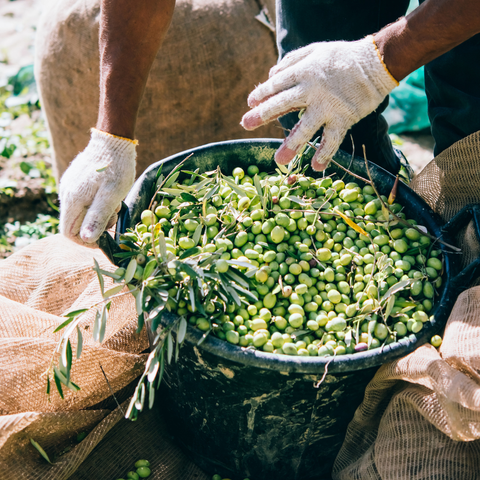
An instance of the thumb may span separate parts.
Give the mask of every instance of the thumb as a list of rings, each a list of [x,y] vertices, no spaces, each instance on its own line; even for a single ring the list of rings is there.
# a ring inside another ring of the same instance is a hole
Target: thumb
[[[316,171],[322,171],[326,169],[332,158],[338,150],[348,130],[341,126],[329,125],[328,124],[324,126],[322,138],[319,146],[315,154],[312,159],[312,168]]]

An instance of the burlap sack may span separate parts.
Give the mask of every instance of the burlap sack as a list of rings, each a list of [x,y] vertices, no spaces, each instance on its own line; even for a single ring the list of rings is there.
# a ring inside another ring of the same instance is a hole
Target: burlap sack
[[[133,392],[133,382],[143,371],[148,341],[145,333],[135,334],[137,317],[131,295],[116,298],[112,303],[104,341],[101,345],[92,341],[94,310],[81,322],[84,344],[81,360],[74,360],[74,370],[83,374],[72,374],[72,380],[80,385],[81,390],[75,393],[64,388],[65,401],[53,389],[49,400],[46,394],[46,371],[61,333],[52,333],[55,327],[64,321],[63,313],[89,307],[102,299],[97,277],[92,269],[94,257],[105,271],[115,269],[101,251],[81,247],[59,235],[36,242],[0,263],[0,464],[1,478],[11,478],[60,480],[70,478],[75,471],[75,479],[103,479],[124,477],[138,458],[148,458],[152,464],[153,479],[206,479],[205,475],[174,446],[165,431],[161,420],[151,411],[134,423],[126,420],[111,395],[113,390],[119,402],[125,401]],[[53,466],[44,461],[30,443],[31,438],[40,444],[54,462]],[[76,440],[76,435],[82,432],[90,433],[80,444]],[[111,282],[106,282],[105,288],[109,288]],[[85,460],[95,448],[95,453]]]
[[[281,138],[284,134],[278,122],[249,133],[239,125],[242,116],[248,109],[246,98],[255,85],[267,79],[269,70],[277,61],[274,33],[256,19],[263,5],[255,0],[177,0],[174,16],[169,31],[152,67],[139,113],[137,124],[138,149],[137,174],[142,173],[151,163],[182,150],[213,142],[231,139],[268,137]],[[96,124],[99,92],[98,24],[100,5],[99,0],[55,0],[45,9],[39,22],[36,39],[35,75],[39,86],[42,105],[48,122],[54,154],[54,165],[57,176],[61,176],[71,161],[89,142],[89,129]],[[272,0],[266,0],[265,5],[273,9]]]
[[[444,479],[467,480],[480,479],[480,286],[468,290],[459,296],[449,318],[443,338],[443,343],[438,351],[430,345],[425,345],[403,359],[382,366],[367,388],[364,399],[348,429],[345,441],[335,463],[333,479],[338,480],[419,480]],[[480,131],[457,143],[430,162],[410,184],[446,222],[467,204],[480,202]],[[463,250],[458,262],[467,265],[480,254],[479,242],[471,223],[457,235],[457,243]]]

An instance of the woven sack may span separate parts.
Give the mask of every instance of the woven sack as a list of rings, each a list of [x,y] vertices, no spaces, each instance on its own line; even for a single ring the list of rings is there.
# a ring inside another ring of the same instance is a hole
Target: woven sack
[[[333,478],[337,480],[431,480],[435,479],[472,480],[480,478],[480,287],[473,287],[459,296],[451,313],[444,332],[442,345],[438,351],[430,345],[422,346],[406,357],[382,366],[366,389],[365,398],[349,426],[344,444],[336,459]],[[458,142],[431,161],[410,184],[446,222],[467,204],[480,202],[480,131]],[[457,236],[456,244],[463,249],[457,261],[464,267],[480,255],[480,244],[471,221]]]

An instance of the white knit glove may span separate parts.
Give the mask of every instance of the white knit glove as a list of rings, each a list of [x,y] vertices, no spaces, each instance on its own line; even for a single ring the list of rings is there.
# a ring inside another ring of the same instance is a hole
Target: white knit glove
[[[120,209],[121,202],[125,197],[133,184],[135,177],[136,141],[122,138],[92,128],[91,139],[85,150],[76,157],[61,178],[59,190],[60,208],[60,232],[75,242],[88,246],[96,247],[96,242],[102,233],[116,222],[117,214]]]
[[[306,109],[303,115],[275,155],[276,162],[282,164],[289,163],[306,142],[310,140],[320,127],[324,127],[322,140],[312,160],[312,167],[318,171],[324,170],[344,139],[346,132],[355,124],[378,107],[385,97],[398,83],[388,71],[374,42],[373,36],[369,36],[361,40],[352,42],[343,41],[315,43],[292,52],[285,56],[279,64],[270,70],[269,80],[257,87],[248,97],[248,105],[254,108],[243,116],[242,125],[248,130],[252,130],[289,112]]]

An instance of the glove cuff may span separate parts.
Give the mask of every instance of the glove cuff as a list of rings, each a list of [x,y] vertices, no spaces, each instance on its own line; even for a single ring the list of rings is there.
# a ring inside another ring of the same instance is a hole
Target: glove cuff
[[[91,130],[91,139],[87,148],[91,151],[95,153],[95,157],[104,161],[107,159],[112,160],[117,159],[117,163],[119,159],[131,159],[135,160],[136,156],[136,147],[138,141],[121,137],[93,128]]]
[[[139,142],[135,139],[131,139],[124,137],[119,136],[106,132],[100,130],[95,128],[91,128],[92,139],[94,135],[94,133],[99,137],[105,136],[122,140],[129,142],[136,146]]]
[[[393,82],[399,87],[399,83],[391,73],[386,65],[384,61],[384,59],[379,50],[376,44],[375,39],[373,35],[370,35],[365,38],[370,39],[373,44],[378,57],[384,69]]]
[[[366,74],[381,96],[384,97],[400,84],[392,75],[385,64],[375,42],[373,35],[370,35],[359,41],[358,41],[363,51],[366,55],[362,60],[367,62],[368,68],[364,69]]]

